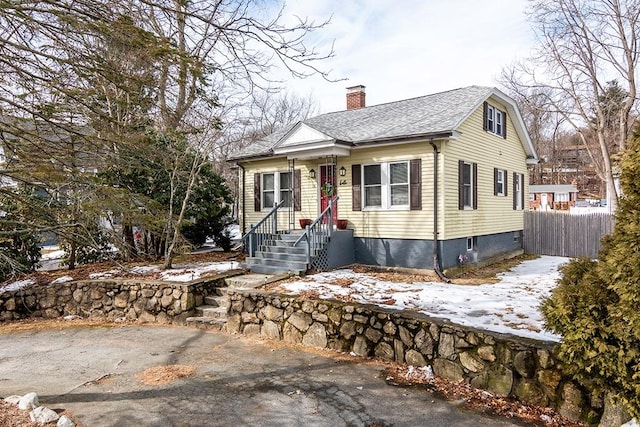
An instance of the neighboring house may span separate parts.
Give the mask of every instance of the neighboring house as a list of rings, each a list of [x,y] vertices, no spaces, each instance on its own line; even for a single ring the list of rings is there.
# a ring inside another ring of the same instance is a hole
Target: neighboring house
[[[543,211],[552,210],[564,210],[568,211],[571,207],[575,206],[578,194],[578,188],[574,185],[529,185],[529,208],[532,210],[539,210]]]
[[[243,234],[267,214],[275,202],[284,201],[277,214],[278,236],[296,228],[299,218],[316,219],[334,197],[338,196],[334,218],[346,220],[350,239],[330,248],[327,258],[340,251],[345,263],[354,262],[372,265],[443,269],[516,251],[522,248],[523,215],[528,185],[527,165],[539,161],[514,100],[495,88],[473,86],[365,108],[364,86],[348,87],[347,110],[325,114],[299,122],[285,131],[270,136],[246,148],[232,158],[240,167],[240,222]],[[263,242],[263,265],[275,264],[275,260]],[[278,269],[253,266],[253,270],[266,272]],[[333,257],[329,267],[342,264]]]

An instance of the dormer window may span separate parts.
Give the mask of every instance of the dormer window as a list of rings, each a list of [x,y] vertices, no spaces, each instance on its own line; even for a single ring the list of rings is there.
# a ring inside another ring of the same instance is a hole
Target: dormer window
[[[504,138],[506,138],[506,112],[502,111],[495,107],[485,102],[484,105],[484,118],[483,129],[487,131],[495,134]]]

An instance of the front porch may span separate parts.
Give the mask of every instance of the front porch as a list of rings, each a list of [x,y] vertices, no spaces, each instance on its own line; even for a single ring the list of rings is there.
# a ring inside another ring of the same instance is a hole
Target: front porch
[[[355,256],[353,230],[340,230],[335,227],[334,213],[337,206],[338,196],[329,201],[328,205],[318,217],[303,229],[293,229],[289,223],[279,227],[278,218],[278,209],[282,207],[284,201],[275,205],[273,209],[244,235],[243,239],[248,256],[245,261],[245,267],[255,273],[273,274],[288,273],[299,275],[303,275],[310,269],[321,270],[328,270],[355,263]]]

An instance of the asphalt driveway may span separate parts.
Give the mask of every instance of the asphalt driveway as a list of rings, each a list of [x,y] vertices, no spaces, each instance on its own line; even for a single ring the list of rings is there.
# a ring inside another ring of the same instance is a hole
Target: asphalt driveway
[[[423,389],[387,386],[381,374],[383,367],[375,363],[356,362],[347,357],[330,357],[328,353],[315,352],[266,341],[181,327],[137,326],[108,327],[83,326],[58,329],[0,332],[0,397],[36,391],[42,404],[53,409],[67,409],[86,427],[119,426],[405,426],[514,426],[510,422],[462,409],[454,403],[441,400]],[[194,366],[196,375],[161,385],[145,385],[135,374],[154,366],[176,364]]]

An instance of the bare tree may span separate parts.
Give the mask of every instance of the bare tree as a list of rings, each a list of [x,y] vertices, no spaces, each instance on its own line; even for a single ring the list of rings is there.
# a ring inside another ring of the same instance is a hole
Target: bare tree
[[[631,113],[636,103],[636,78],[638,62],[640,33],[640,0],[530,0],[529,19],[537,31],[540,44],[536,55],[503,71],[502,80],[512,91],[525,97],[531,89],[544,89],[545,103],[547,111],[560,114],[565,122],[577,132],[592,160],[599,178],[606,183],[610,209],[614,211],[617,206],[618,194],[614,181],[615,165],[611,155],[623,150],[632,124]],[[610,81],[618,81],[626,97],[619,103],[615,121],[618,129],[615,135],[609,132],[606,104],[601,101],[606,97]],[[589,138],[595,138],[595,144],[590,143]]]

